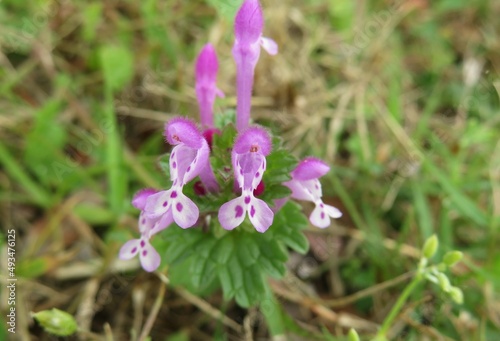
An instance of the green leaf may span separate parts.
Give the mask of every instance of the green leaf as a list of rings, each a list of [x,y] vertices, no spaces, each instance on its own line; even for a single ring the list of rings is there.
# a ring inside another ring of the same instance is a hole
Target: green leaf
[[[42,108],[38,110],[35,116],[35,121],[32,129],[26,137],[26,147],[24,155],[24,159],[26,163],[37,175],[42,182],[47,185],[49,181],[53,181],[58,178],[53,176],[50,171],[50,166],[56,163],[65,161],[62,151],[67,139],[67,134],[61,123],[56,119],[63,107],[61,100],[50,100],[44,104]]]
[[[299,253],[304,254],[309,250],[309,244],[307,239],[301,231],[308,227],[308,221],[304,214],[302,213],[300,205],[289,200],[278,212],[275,216],[273,224],[267,233],[270,233],[272,238],[282,241],[283,243]]]
[[[132,79],[134,72],[134,61],[133,54],[127,48],[120,46],[106,46],[100,49],[100,60],[106,86],[113,91],[121,90]]]
[[[103,4],[99,2],[94,2],[96,3],[85,4],[82,14],[83,22],[83,27],[82,34],[84,39],[88,42],[92,41],[95,37],[97,32],[97,28],[101,21],[102,15]]]

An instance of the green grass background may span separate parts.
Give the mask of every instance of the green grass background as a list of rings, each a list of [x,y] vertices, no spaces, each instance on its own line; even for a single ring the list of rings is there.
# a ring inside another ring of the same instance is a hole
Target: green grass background
[[[332,171],[323,180],[325,197],[345,211],[345,218],[326,231],[346,243],[334,269],[347,294],[364,289],[416,268],[412,251],[434,232],[440,238],[440,254],[455,248],[464,252],[465,258],[451,276],[453,284],[464,289],[465,303],[457,307],[429,284],[411,298],[416,305],[410,315],[421,325],[431,325],[438,333],[457,340],[500,340],[500,142],[500,20],[500,2],[483,0],[399,1],[285,1],[279,2],[263,1],[266,25],[264,34],[277,40],[281,52],[274,58],[263,53],[256,72],[253,118],[279,131],[296,156],[317,155],[332,164]],[[161,134],[164,122],[176,114],[197,118],[193,70],[195,55],[208,40],[217,47],[220,63],[219,83],[227,98],[217,101],[216,112],[235,105],[235,70],[230,51],[233,41],[232,18],[240,3],[229,0],[188,1],[160,0],[133,1],[7,0],[0,1],[0,224],[4,230],[15,228],[17,232],[17,276],[26,282],[17,300],[25,302],[18,313],[28,316],[28,311],[59,305],[74,313],[78,304],[69,299],[44,301],[32,293],[40,285],[56,290],[65,286],[61,271],[81,262],[97,262],[98,273],[107,273],[122,243],[134,234],[136,212],[129,203],[137,188],[166,186],[167,182],[155,165],[158,156],[167,151]],[[379,324],[403,286],[398,286],[383,295],[361,300],[352,306],[354,312]],[[425,333],[412,325],[399,336],[402,340],[420,340]],[[28,317],[18,325],[20,333],[30,334]],[[434,298],[417,304],[427,294]],[[331,267],[321,271],[331,275]]]

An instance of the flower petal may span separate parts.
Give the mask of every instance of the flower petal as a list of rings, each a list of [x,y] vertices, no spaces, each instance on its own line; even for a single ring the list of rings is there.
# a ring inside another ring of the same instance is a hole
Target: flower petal
[[[204,139],[197,127],[195,123],[188,119],[180,117],[172,119],[166,124],[164,134],[168,142],[172,145],[176,145],[180,143],[183,143],[192,148],[196,149],[201,148]]]
[[[324,204],[320,204],[315,207],[309,218],[310,222],[315,226],[321,228],[325,228],[329,226],[331,222],[330,217],[326,212],[324,208]]]
[[[283,185],[289,188],[292,192],[291,197],[298,200],[301,200],[314,202],[314,198],[311,191],[307,190],[308,189],[304,186],[302,181],[292,180],[283,183]]]
[[[215,86],[216,78],[218,70],[218,61],[216,53],[214,47],[208,42],[202,49],[197,57],[195,75],[196,79],[196,83],[208,83]]]
[[[146,215],[145,211],[141,211],[141,212],[139,216],[138,223],[139,231],[143,234],[147,234],[154,226],[157,222],[158,218],[150,218]]]
[[[326,163],[319,159],[311,157],[308,157],[301,161],[297,166],[291,173],[292,179],[303,181],[308,180],[317,179],[323,176],[330,171],[330,167]]]
[[[253,151],[254,152],[258,152],[266,156],[270,153],[272,146],[272,142],[270,136],[267,131],[263,128],[259,127],[252,127],[247,129],[237,137],[233,147],[234,151],[238,154],[242,154]]]
[[[196,158],[197,154],[197,149],[191,148],[184,144],[180,144],[174,147],[170,155],[170,172],[172,181],[178,180],[179,184],[181,185],[185,184],[184,179],[187,172],[191,172],[194,168],[192,164]]]
[[[240,225],[244,221],[245,217],[245,205],[243,196],[233,199],[226,203],[221,206],[218,213],[218,218],[220,223],[223,228],[227,230],[231,230]]]
[[[125,260],[127,260],[133,258],[138,253],[140,246],[140,240],[138,239],[134,239],[125,243],[121,248],[119,252],[119,258]]]
[[[140,261],[142,266],[146,271],[151,272],[157,269],[161,263],[161,259],[159,254],[149,242],[150,241],[146,241],[144,247],[141,248],[139,256],[140,257]]]
[[[158,192],[157,190],[151,188],[147,188],[139,191],[135,194],[132,200],[132,205],[138,209],[143,211],[146,203],[146,200],[149,196]]]
[[[235,20],[235,36],[237,40],[241,43],[248,44],[255,42],[259,38],[262,33],[264,24],[263,18],[262,9],[258,0],[246,0],[242,5],[236,15]]]
[[[199,215],[199,210],[195,203],[190,199],[182,193],[180,189],[175,189],[175,187],[172,191],[171,196],[173,200],[171,209],[174,221],[182,228],[188,228],[192,226],[197,222]]]
[[[269,207],[263,200],[252,197],[249,205],[248,206],[248,212],[250,220],[253,225],[257,231],[262,233],[266,231],[272,224],[274,216],[273,211]]]
[[[328,215],[332,218],[339,218],[342,216],[342,212],[336,208],[330,205],[325,204],[325,210]]]
[[[174,222],[172,214],[172,210],[168,210],[165,214],[163,214],[159,220],[157,220],[149,232],[149,237],[150,237],[167,228]]]
[[[276,55],[278,52],[278,47],[277,43],[273,40],[269,38],[265,37],[261,37],[261,40],[260,40],[262,48],[268,53],[271,55]]]
[[[171,193],[171,189],[166,191],[161,191],[149,196],[146,202],[144,213],[147,218],[151,219],[158,218],[164,214],[170,209],[171,205],[171,201],[170,197]]]

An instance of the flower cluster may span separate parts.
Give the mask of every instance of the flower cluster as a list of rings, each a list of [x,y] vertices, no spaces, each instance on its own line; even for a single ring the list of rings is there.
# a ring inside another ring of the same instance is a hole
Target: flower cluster
[[[232,52],[236,65],[237,96],[236,127],[238,132],[231,151],[231,163],[234,180],[233,192],[236,197],[221,205],[218,212],[219,225],[226,230],[233,230],[244,222],[247,216],[257,232],[264,233],[272,226],[275,212],[290,198],[312,202],[316,206],[309,218],[312,225],[322,228],[330,226],[330,218],[337,218],[341,216],[340,210],[323,203],[321,185],[318,179],[329,171],[329,166],[322,161],[315,158],[307,158],[300,162],[290,174],[290,180],[282,184],[290,189],[292,195],[274,201],[271,208],[265,200],[257,198],[265,189],[263,177],[267,167],[266,158],[272,151],[272,139],[267,130],[262,127],[250,124],[251,99],[255,67],[260,56],[261,46],[272,56],[278,52],[277,44],[272,40],[262,36],[263,26],[262,9],[258,0],[245,0],[235,18],[235,41]],[[218,61],[213,45],[207,44],[203,48],[198,57],[196,64],[196,96],[198,101],[201,120],[201,129],[191,120],[184,118],[174,118],[166,124],[164,134],[166,141],[173,146],[169,160],[171,187],[167,190],[144,189],[134,196],[132,204],[141,211],[139,218],[140,238],[128,241],[120,250],[120,258],[129,259],[138,254],[142,267],[148,272],[154,271],[160,264],[160,256],[150,243],[150,239],[156,234],[174,223],[184,229],[196,226],[200,215],[199,207],[183,191],[184,186],[197,177],[201,180],[195,187],[195,192],[200,195],[210,194],[217,195],[225,185],[218,182],[209,159],[211,151],[213,134],[221,134],[214,124],[213,108],[216,96],[223,97],[223,93],[217,86]]]

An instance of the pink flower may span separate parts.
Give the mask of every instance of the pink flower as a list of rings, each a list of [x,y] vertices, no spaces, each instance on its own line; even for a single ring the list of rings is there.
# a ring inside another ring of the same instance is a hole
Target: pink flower
[[[223,228],[227,230],[231,230],[240,225],[244,220],[247,213],[251,222],[257,231],[262,233],[266,231],[273,222],[274,214],[266,203],[262,200],[255,198],[254,191],[260,183],[264,172],[266,168],[266,156],[271,152],[271,140],[267,132],[261,128],[254,127],[248,129],[237,137],[232,153],[232,160],[235,178],[239,187],[242,191],[241,196],[230,201],[222,205],[219,211],[218,217]]]
[[[342,216],[342,214],[337,208],[323,203],[322,199],[322,191],[321,184],[318,179],[326,174],[330,168],[327,164],[320,160],[315,158],[309,157],[300,162],[295,169],[291,172],[292,180],[288,181],[283,184],[292,190],[291,197],[295,199],[309,201],[313,202],[316,206],[309,218],[310,222],[314,225],[321,228],[325,228],[329,226],[331,222],[330,218],[338,218]]]
[[[193,201],[183,194],[183,186],[201,173],[207,165],[209,153],[209,148],[207,142],[194,123],[187,119],[181,118],[174,118],[166,125],[165,134],[167,141],[174,146],[170,156],[170,173],[173,184],[169,190],[161,191],[151,195],[147,198],[145,208],[146,216],[151,219],[156,219],[160,218],[167,219],[171,216],[174,221],[182,228],[188,228],[194,225],[198,219],[199,215],[199,209]]]
[[[195,74],[196,80],[196,94],[199,106],[200,112],[201,123],[204,129],[214,127],[213,114],[213,107],[216,96],[224,97],[223,92],[216,87],[216,80],[218,69],[218,60],[214,49],[211,44],[206,44],[203,48],[198,56],[196,63],[196,70]]]
[[[260,51],[261,45],[270,55],[275,55],[278,51],[278,46],[274,41],[268,38],[262,37],[263,25],[263,20],[262,9],[258,0],[245,0],[238,12],[235,19],[235,42],[232,51],[237,67],[237,120],[236,125],[239,133],[248,127],[250,118],[251,98],[254,74],[255,67],[260,56]]]
[[[152,236],[171,225],[173,221],[171,216],[166,216],[155,218],[148,218],[144,211],[147,199],[151,196],[158,192],[153,189],[145,189],[138,192],[133,198],[132,203],[135,207],[141,210],[138,224],[141,235],[140,239],[133,239],[124,244],[120,250],[119,254],[119,258],[126,260],[130,259],[139,254],[141,265],[146,271],[151,272],[157,269],[161,261],[159,254],[149,242]]]

